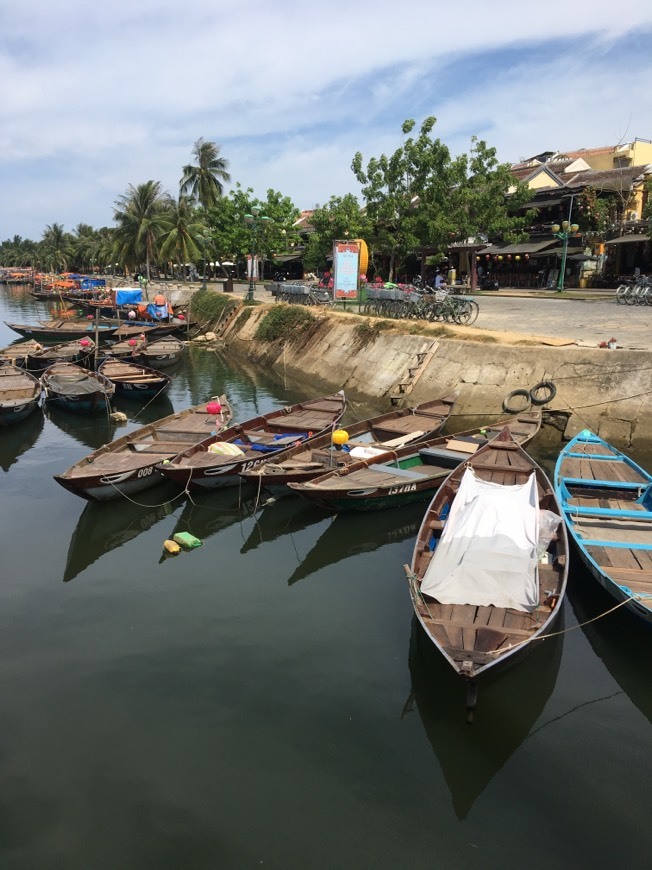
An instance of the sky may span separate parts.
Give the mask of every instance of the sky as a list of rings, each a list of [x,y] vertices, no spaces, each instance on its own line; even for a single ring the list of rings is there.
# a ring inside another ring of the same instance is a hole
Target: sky
[[[496,147],[499,160],[512,163],[545,150],[572,150],[652,137],[652,3],[648,0],[549,2],[537,6],[511,0],[447,0],[314,0],[305,3],[294,0],[125,0],[2,0],[0,18],[0,241],[17,235],[35,240],[55,221],[71,232],[80,223],[112,227],[114,202],[130,186],[154,179],[176,197],[183,166],[191,161],[193,143],[201,137],[220,145],[232,178],[264,199],[269,187],[290,196],[299,209],[311,209],[337,195],[360,192],[350,167],[356,151],[366,160],[400,147],[402,121],[436,116],[435,134],[456,154],[470,151],[473,135]]]

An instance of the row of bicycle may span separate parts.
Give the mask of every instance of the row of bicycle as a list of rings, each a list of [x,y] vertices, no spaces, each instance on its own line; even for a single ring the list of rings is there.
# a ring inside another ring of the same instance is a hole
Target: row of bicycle
[[[626,284],[621,284],[616,291],[616,300],[618,304],[635,305],[652,305],[652,277],[640,275],[634,283]]]
[[[399,319],[417,319],[432,322],[444,321],[464,325],[472,325],[479,315],[479,305],[473,298],[454,295],[448,290],[432,290],[428,292],[419,292],[405,289],[367,288],[367,298],[362,312],[368,315]]]

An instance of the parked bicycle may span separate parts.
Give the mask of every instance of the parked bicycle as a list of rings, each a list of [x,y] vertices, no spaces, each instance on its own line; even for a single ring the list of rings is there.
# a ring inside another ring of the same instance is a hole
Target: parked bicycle
[[[642,275],[636,279],[634,283],[624,283],[619,286],[616,291],[616,302],[619,304],[634,305],[652,305],[652,279]]]

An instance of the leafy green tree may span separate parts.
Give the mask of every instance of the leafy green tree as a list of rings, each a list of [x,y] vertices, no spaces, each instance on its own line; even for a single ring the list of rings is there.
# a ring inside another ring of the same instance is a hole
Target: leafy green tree
[[[220,155],[221,147],[215,143],[200,138],[194,143],[193,152],[194,164],[189,164],[183,167],[183,172],[180,184],[180,194],[190,197],[192,201],[201,205],[207,209],[215,205],[223,195],[224,183],[229,183],[231,179],[228,170],[229,162]]]
[[[161,237],[169,228],[168,216],[170,200],[169,195],[163,192],[160,182],[150,180],[137,186],[129,185],[127,192],[116,199],[114,214],[116,224],[114,252],[120,262],[127,267],[135,267],[145,263],[147,281],[151,276],[151,264],[155,262]]]
[[[362,188],[368,214],[374,225],[372,243],[387,259],[390,280],[409,254],[421,248],[443,255],[453,242],[465,240],[471,236],[501,234],[506,240],[518,240],[528,218],[515,216],[512,212],[526,201],[527,189],[516,183],[510,173],[508,164],[499,164],[493,148],[474,138],[471,153],[453,158],[447,146],[431,134],[437,120],[432,116],[425,119],[416,137],[410,136],[415,126],[414,120],[406,120],[401,127],[405,142],[391,155],[370,159],[365,168],[360,151],[353,158],[352,169]]]
[[[327,204],[314,210],[310,221],[314,231],[309,237],[303,260],[305,268],[309,270],[320,270],[326,265],[328,257],[332,254],[334,241],[348,238],[352,239],[361,238],[366,240],[371,238],[373,231],[373,224],[366,212],[361,209],[358,199],[352,193],[341,196],[332,196]]]
[[[257,230],[257,252],[269,259],[273,259],[274,254],[286,252],[292,243],[298,244],[300,238],[294,226],[300,212],[290,198],[272,189],[268,189],[265,202],[254,197],[252,188],[243,188],[240,183],[236,183],[227,196],[221,198],[214,206],[209,209],[207,222],[212,246],[219,262],[243,259],[251,251],[252,237],[252,228],[245,220],[245,216],[252,213],[252,209],[256,208],[270,220],[259,224]]]

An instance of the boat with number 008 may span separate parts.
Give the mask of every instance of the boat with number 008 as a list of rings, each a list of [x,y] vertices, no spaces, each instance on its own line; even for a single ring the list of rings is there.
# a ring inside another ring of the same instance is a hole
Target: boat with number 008
[[[415,546],[411,566],[405,566],[415,613],[426,634],[457,673],[471,682],[488,670],[515,659],[551,629],[567,587],[568,549],[566,530],[552,485],[542,470],[512,438],[508,427],[450,474],[440,488],[426,511]]]
[[[612,597],[635,615],[652,625],[652,476],[630,458],[590,431],[584,430],[571,440],[560,453],[555,467],[554,484],[568,529],[588,570]]]
[[[302,402],[253,418],[197,443],[170,459],[159,464],[157,469],[180,486],[209,489],[235,486],[240,483],[240,473],[260,465],[291,445],[323,435],[335,428],[344,413],[346,403],[345,394],[341,391],[335,394]]]
[[[89,500],[105,501],[136,493],[152,486],[161,480],[162,476],[157,467],[159,463],[174,456],[185,446],[202,440],[214,433],[222,431],[232,419],[232,411],[225,395],[166,417],[133,431],[94,451],[54,478],[63,487],[73,493]]]

